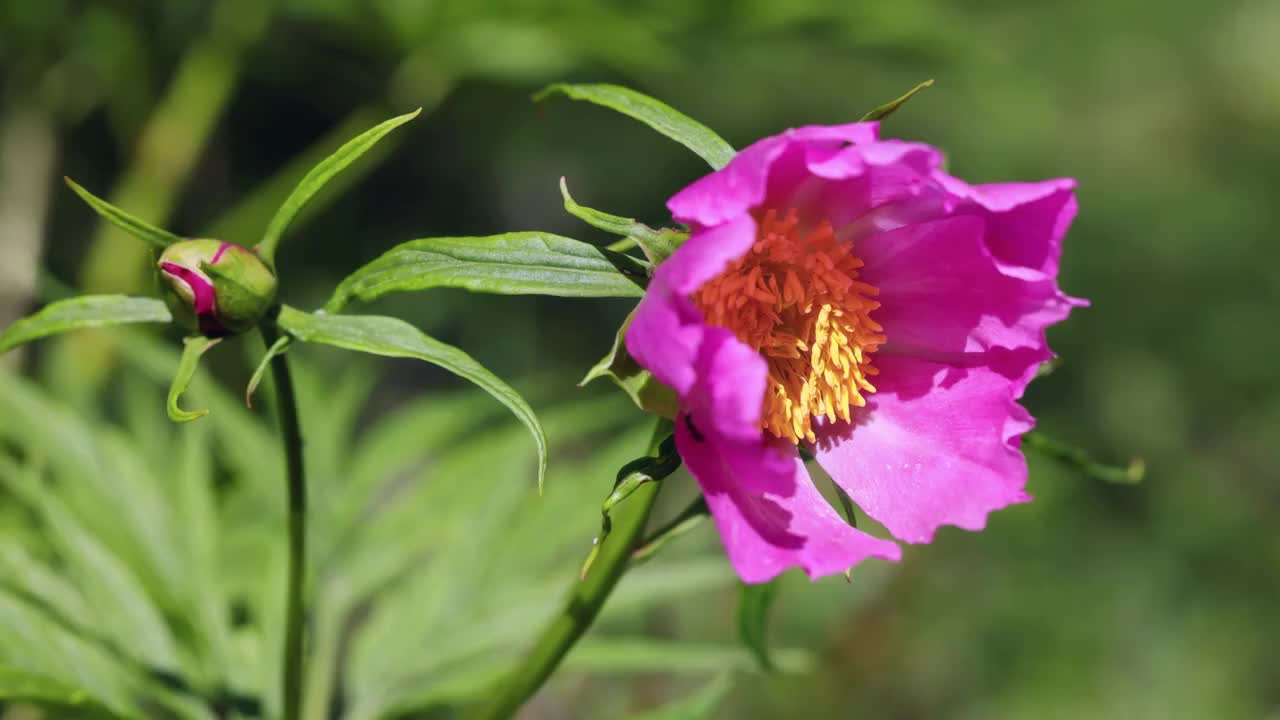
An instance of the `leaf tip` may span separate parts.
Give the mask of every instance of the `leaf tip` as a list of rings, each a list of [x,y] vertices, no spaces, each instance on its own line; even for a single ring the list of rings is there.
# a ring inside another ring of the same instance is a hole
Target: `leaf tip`
[[[1147,469],[1145,459],[1136,457],[1131,460],[1129,465],[1126,470],[1125,475],[1127,481],[1134,484],[1142,482],[1145,477]]]
[[[549,97],[563,90],[564,83],[553,83],[542,88],[531,95],[532,102],[539,103],[544,101]]]

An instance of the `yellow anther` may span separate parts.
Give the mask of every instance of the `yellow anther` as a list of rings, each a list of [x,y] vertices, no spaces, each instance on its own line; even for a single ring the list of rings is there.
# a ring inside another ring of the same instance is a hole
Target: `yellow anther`
[[[868,315],[880,306],[873,298],[879,290],[858,279],[862,261],[854,255],[851,242],[839,240],[828,220],[803,226],[795,209],[782,214],[769,209],[760,220],[757,240],[750,251],[696,291],[693,298],[708,322],[728,329],[767,359],[770,390],[765,394],[761,426],[778,437],[815,442],[812,418],[825,416],[830,422],[852,420],[851,407],[866,406],[866,395],[876,391],[867,378],[877,374],[870,357],[885,341],[881,326]]]

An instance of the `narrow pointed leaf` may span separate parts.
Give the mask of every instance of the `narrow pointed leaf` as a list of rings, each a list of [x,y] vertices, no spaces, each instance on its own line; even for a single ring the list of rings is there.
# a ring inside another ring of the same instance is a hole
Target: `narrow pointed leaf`
[[[83,690],[72,687],[52,678],[28,672],[18,668],[0,665],[0,701],[30,704],[52,712],[51,717],[73,717],[88,720],[114,720],[124,717],[117,714]]]
[[[204,409],[189,411],[182,410],[178,404],[181,396],[187,388],[197,368],[200,357],[210,348],[219,342],[219,339],[212,339],[201,336],[192,336],[184,339],[184,346],[178,369],[172,382],[167,399],[167,407],[169,418],[175,422],[190,422],[208,414],[208,410]]]
[[[776,578],[770,582],[758,584],[743,584],[740,591],[737,616],[740,639],[756,658],[762,670],[773,671],[775,667],[769,649],[767,633],[769,611],[775,599],[780,581]]]
[[[154,322],[164,323],[172,321],[171,314],[163,302],[157,299],[119,295],[93,295],[71,298],[55,302],[32,315],[17,321],[0,335],[0,355],[22,344],[51,335],[77,329],[131,323]]]
[[[449,237],[414,240],[395,247],[353,273],[341,282],[325,309],[331,312],[339,311],[353,298],[370,301],[390,292],[426,290],[437,287],[452,287],[497,294],[536,294],[566,297],[639,297],[643,295],[649,268],[643,261],[572,239],[541,232],[517,232],[487,237]]]
[[[578,84],[556,83],[545,88],[533,96],[536,103],[554,95],[561,94],[572,99],[585,101],[606,107],[638,120],[697,154],[716,170],[725,167],[735,154],[734,148],[710,129],[658,100],[628,88],[610,84]]]
[[[272,218],[257,249],[260,254],[268,263],[273,265],[277,246],[285,230],[304,205],[332,178],[370,149],[380,140],[394,129],[418,116],[422,109],[395,117],[383,122],[344,144],[333,154],[321,162],[304,177]]]
[[[900,97],[890,102],[880,106],[866,113],[861,119],[861,121],[876,121],[884,119],[896,111],[916,94],[922,90],[927,88],[933,85],[934,81],[932,78],[919,84]]]
[[[646,562],[657,554],[669,543],[681,537],[701,524],[709,517],[710,513],[704,497],[700,496],[676,517],[644,539],[632,553],[631,562],[633,566]]]
[[[245,394],[245,403],[247,407],[252,407],[252,397],[264,377],[272,359],[287,352],[292,342],[292,338],[287,335],[282,335],[268,348],[253,373],[246,387]]]
[[[678,401],[674,391],[657,380],[631,357],[625,346],[625,333],[634,314],[634,309],[617,332],[609,353],[593,366],[579,383],[580,387],[598,378],[607,377],[629,396],[639,409],[669,418],[674,418],[678,411]]]
[[[566,211],[594,227],[611,233],[623,236],[627,239],[609,246],[610,250],[621,251],[629,248],[631,244],[640,245],[650,263],[656,265],[667,259],[688,237],[687,233],[672,229],[654,229],[631,218],[617,216],[580,205],[571,197],[567,188],[566,178],[562,177],[560,181],[560,187]],[[624,245],[628,239],[630,244]]]
[[[305,342],[319,343],[387,357],[416,358],[439,366],[476,384],[509,408],[529,430],[536,442],[539,459],[538,482],[541,490],[546,467],[547,443],[544,431],[537,417],[527,403],[516,391],[461,350],[430,337],[408,323],[396,318],[381,316],[332,315],[322,313],[309,313],[284,305],[277,319],[280,327],[294,337]]]
[[[124,211],[97,197],[69,178],[63,177],[66,184],[75,192],[99,215],[123,231],[153,246],[161,249],[175,242],[181,241],[182,238],[168,231],[150,224]]]

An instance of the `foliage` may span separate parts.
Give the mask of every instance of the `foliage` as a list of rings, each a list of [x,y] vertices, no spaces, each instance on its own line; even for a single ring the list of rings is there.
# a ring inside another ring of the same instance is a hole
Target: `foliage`
[[[282,609],[278,595],[283,571],[281,480],[276,466],[272,431],[215,385],[197,376],[197,393],[213,411],[207,420],[176,430],[143,420],[175,353],[140,336],[130,336],[123,347],[135,372],[150,374],[148,384],[132,386],[124,426],[83,419],[25,379],[0,372],[0,443],[25,450],[0,455],[1,489],[10,499],[0,542],[5,581],[0,586],[0,660],[35,674],[29,683],[0,684],[7,697],[36,702],[93,702],[123,717],[147,716],[157,706],[178,717],[252,717],[275,713],[272,686]],[[310,674],[305,698],[309,714],[333,707],[344,717],[366,718],[465,701],[512,660],[543,616],[553,610],[596,521],[580,500],[643,445],[644,431],[626,427],[622,408],[613,399],[587,398],[558,405],[542,415],[557,462],[545,495],[539,498],[525,481],[530,451],[517,426],[495,420],[491,405],[475,392],[440,394],[406,402],[362,433],[354,429],[371,387],[360,364],[336,388],[315,369],[300,364],[314,502]],[[726,664],[749,670],[741,649],[639,639],[625,631],[645,609],[684,600],[725,586],[732,576],[722,564],[696,554],[634,571],[620,590],[606,626],[624,630],[598,634],[571,663],[578,671],[714,671]]]

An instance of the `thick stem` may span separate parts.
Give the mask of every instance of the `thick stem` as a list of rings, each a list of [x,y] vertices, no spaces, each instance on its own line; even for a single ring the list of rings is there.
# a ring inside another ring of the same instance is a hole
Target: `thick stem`
[[[306,560],[306,487],[302,451],[302,441],[295,394],[287,359],[282,353],[272,358],[271,367],[276,393],[279,430],[284,448],[287,470],[288,522],[288,540],[289,546],[286,597],[286,621],[282,671],[283,719],[296,720],[300,717],[300,705],[303,682],[304,656],[304,607],[303,594]],[[266,346],[271,347],[279,338],[277,330],[268,324],[263,324],[262,333]]]
[[[492,699],[474,715],[480,720],[501,720],[510,717],[538,691],[573,646],[592,625],[612,591],[627,569],[632,551],[639,542],[662,483],[649,481],[638,489],[625,502],[617,506],[613,528],[589,574],[576,584],[563,610],[551,620],[521,664],[495,688]],[[661,443],[671,432],[671,422],[664,420],[660,421],[648,450],[649,454],[656,454]]]

